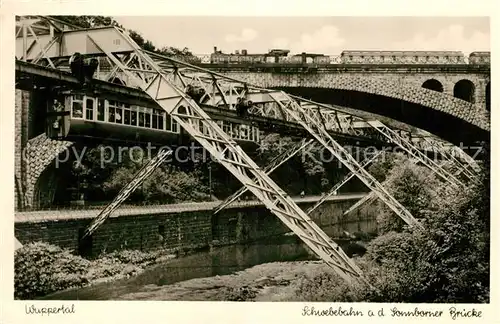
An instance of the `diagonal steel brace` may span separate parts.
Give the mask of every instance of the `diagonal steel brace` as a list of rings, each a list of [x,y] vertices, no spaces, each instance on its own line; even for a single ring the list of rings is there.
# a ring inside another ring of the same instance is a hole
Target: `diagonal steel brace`
[[[275,170],[284,163],[294,156],[303,149],[312,143],[315,140],[312,139],[308,140],[304,140],[297,143],[290,148],[286,151],[280,154],[273,159],[263,170],[267,175],[271,174]],[[245,186],[243,186],[231,196],[227,198],[219,205],[215,208],[213,214],[216,214],[229,205],[237,199],[248,190]]]

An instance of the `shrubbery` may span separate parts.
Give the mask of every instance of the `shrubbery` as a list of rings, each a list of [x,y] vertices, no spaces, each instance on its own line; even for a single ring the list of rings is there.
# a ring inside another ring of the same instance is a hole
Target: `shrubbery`
[[[379,203],[380,213],[378,221],[381,226],[381,235],[368,244],[367,253],[356,261],[363,271],[365,277],[372,287],[362,284],[349,286],[333,273],[327,272],[313,278],[303,280],[297,291],[297,298],[301,300],[350,302],[355,301],[388,302],[404,302],[483,303],[489,301],[489,201],[488,180],[465,189],[453,188],[432,176],[426,170],[407,163],[397,163],[387,177],[386,188],[425,225],[425,230],[410,230],[385,206]]]
[[[25,245],[15,252],[15,286],[14,293],[16,299],[31,299],[58,291],[74,287],[82,287],[91,283],[96,280],[104,278],[131,276],[141,271],[143,267],[154,262],[157,257],[157,253],[146,253],[138,251],[121,251],[108,254],[91,261],[72,254],[68,251],[55,246],[44,243],[34,243]]]
[[[15,270],[15,299],[29,299],[74,286],[82,286],[88,283],[88,279],[86,275],[88,269],[90,265],[90,261],[84,259],[76,256],[55,246],[41,243],[32,243],[24,246],[16,251],[14,264]]]
[[[201,183],[201,175],[195,172],[188,173],[171,168],[161,167],[154,171],[152,175],[146,179],[143,183],[131,196],[131,201],[137,201],[163,203],[174,203],[194,201],[209,201],[211,198],[209,194],[209,188]],[[130,182],[145,162],[139,163],[134,163],[130,162],[128,165],[122,166],[113,171],[111,175],[101,186],[107,193],[115,195],[122,189],[124,185]]]
[[[156,259],[160,256],[160,253],[154,252],[144,252],[136,250],[123,250],[121,251],[117,251],[107,254],[107,257],[113,258],[123,263],[137,265],[143,265],[141,266],[148,265],[154,263]]]

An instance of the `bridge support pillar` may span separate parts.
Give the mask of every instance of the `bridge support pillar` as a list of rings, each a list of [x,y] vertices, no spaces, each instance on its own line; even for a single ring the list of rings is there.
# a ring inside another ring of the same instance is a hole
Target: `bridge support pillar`
[[[26,178],[26,173],[23,167],[24,161],[23,155],[28,139],[28,120],[31,92],[16,89],[15,92],[15,162],[14,160],[15,168],[15,183],[16,187],[15,194],[15,208],[19,209],[24,207],[24,198]]]
[[[34,124],[35,118],[36,108],[34,102],[35,93],[27,91],[16,89],[15,100],[15,189],[16,210],[37,207],[38,203],[37,194],[38,179],[59,154],[71,146],[72,142],[52,140],[43,133],[39,134],[43,127]],[[46,196],[44,192],[41,196]],[[44,97],[38,97],[40,100]]]
[[[39,196],[46,196],[46,193],[41,194],[38,189],[39,185],[39,179],[43,172],[51,165],[52,165],[56,157],[70,147],[74,143],[66,141],[59,141],[48,138],[45,134],[42,134],[28,141],[24,155],[26,175],[25,177],[24,198],[25,207],[35,208],[39,206]],[[55,173],[51,175],[51,182],[57,181],[53,177],[57,175],[57,165],[55,165]],[[50,190],[50,188],[45,189]]]
[[[489,80],[484,79],[480,79],[476,85],[475,83],[475,101],[476,105],[478,105],[480,110],[481,109],[486,110],[486,88],[489,81]]]

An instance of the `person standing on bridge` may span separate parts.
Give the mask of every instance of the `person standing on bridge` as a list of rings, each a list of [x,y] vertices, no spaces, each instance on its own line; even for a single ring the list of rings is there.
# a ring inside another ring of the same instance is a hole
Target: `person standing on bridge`
[[[303,198],[305,197],[305,193],[303,189],[300,194],[300,197]]]

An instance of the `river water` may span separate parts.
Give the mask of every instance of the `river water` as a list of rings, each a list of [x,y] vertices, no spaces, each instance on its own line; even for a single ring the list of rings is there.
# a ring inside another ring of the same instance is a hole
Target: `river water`
[[[233,245],[216,248],[211,251],[198,252],[194,254],[176,258],[148,268],[142,273],[134,277],[103,283],[99,283],[88,287],[71,289],[51,294],[40,299],[57,300],[110,300],[117,299],[121,296],[142,291],[145,286],[152,285],[162,286],[196,278],[209,277],[219,275],[227,275],[260,264],[279,261],[294,261],[316,259],[306,249],[301,241],[295,236],[284,236],[277,239],[271,239],[245,245]],[[338,242],[344,249],[348,242]]]

